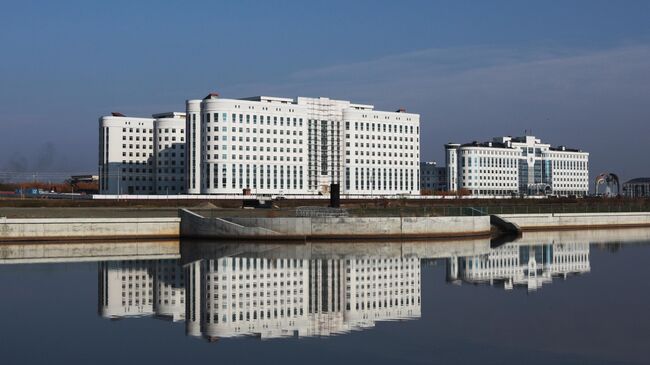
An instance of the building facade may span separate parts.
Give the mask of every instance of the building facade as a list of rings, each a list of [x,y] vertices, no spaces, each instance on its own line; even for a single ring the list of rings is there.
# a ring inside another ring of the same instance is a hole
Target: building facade
[[[210,94],[201,101],[193,100],[187,101],[187,114],[189,183],[188,194],[242,194],[245,188],[256,194],[301,194],[307,192],[307,175],[308,161],[306,136],[308,115],[305,107],[295,105],[291,99],[264,97],[244,99],[222,99],[216,94]]]
[[[156,114],[149,118],[135,118],[125,116],[119,113],[113,113],[113,115],[101,117],[99,121],[99,194],[180,194],[186,192],[185,175],[185,113],[168,113]]]
[[[420,187],[421,191],[432,192],[448,191],[447,182],[448,184],[447,173],[447,168],[443,166],[438,166],[434,160],[430,162],[420,162]]]
[[[447,168],[447,183],[450,191],[463,191],[476,196],[548,195],[565,196],[586,196],[589,189],[589,154],[580,150],[567,148],[563,146],[557,147],[542,143],[540,139],[533,136],[509,137],[494,138],[491,142],[459,144],[445,144]]]
[[[326,98],[311,98],[301,97],[294,99],[262,96],[240,99],[223,99],[213,92],[202,100],[187,100],[188,160],[188,194],[240,194],[245,191],[260,194],[327,194],[330,184],[339,182],[343,194],[419,194],[419,115],[407,113],[403,110],[392,112],[374,111],[373,106]]]
[[[373,106],[326,98],[312,98],[300,97],[296,99],[262,96],[239,99],[225,99],[213,92],[202,100],[186,100],[186,112],[158,114],[150,118],[133,118],[118,114],[100,118],[100,194],[239,194],[328,194],[330,184],[340,183],[342,194],[419,194],[420,168],[419,164],[420,142],[419,115],[408,113],[401,109],[396,112],[375,111]]]
[[[628,181],[623,184],[623,195],[627,197],[634,198],[645,198],[650,197],[650,178],[636,178]]]

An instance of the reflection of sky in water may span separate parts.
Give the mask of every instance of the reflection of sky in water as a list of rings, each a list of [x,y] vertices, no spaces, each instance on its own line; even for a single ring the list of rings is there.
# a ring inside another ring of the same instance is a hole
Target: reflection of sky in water
[[[650,301],[647,280],[650,248],[646,230],[608,231],[527,234],[520,240],[490,250],[489,242],[345,244],[277,245],[228,245],[218,244],[184,245],[182,259],[130,260],[120,259],[95,263],[0,265],[0,313],[4,314],[0,335],[4,363],[81,362],[104,363],[171,363],[194,359],[224,363],[255,363],[263,361],[297,363],[363,362],[386,363],[645,363],[650,351],[646,348],[650,334],[650,321],[646,312]],[[270,341],[247,338],[261,337]]]

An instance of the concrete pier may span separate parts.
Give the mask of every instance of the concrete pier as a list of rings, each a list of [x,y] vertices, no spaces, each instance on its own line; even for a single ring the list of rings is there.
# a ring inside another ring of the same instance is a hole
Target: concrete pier
[[[341,217],[337,218],[317,217],[255,218],[206,218],[183,208],[180,212],[181,220],[181,236],[197,238],[248,239],[290,239],[377,238],[443,238],[485,236],[490,234],[490,216],[458,217]]]

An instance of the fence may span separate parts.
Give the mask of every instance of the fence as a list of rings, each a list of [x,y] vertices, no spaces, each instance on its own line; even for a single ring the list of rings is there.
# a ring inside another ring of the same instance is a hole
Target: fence
[[[646,202],[628,202],[621,204],[576,203],[570,204],[564,204],[560,203],[552,204],[487,205],[483,206],[464,206],[442,205],[423,206],[379,207],[364,207],[348,209],[350,215],[355,216],[474,216],[508,214],[545,214],[568,213],[602,213],[625,212],[650,212],[650,204]]]

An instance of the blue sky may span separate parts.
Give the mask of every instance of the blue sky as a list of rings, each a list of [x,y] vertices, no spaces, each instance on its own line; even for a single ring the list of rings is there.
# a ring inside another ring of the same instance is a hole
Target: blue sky
[[[650,161],[638,150],[650,140],[650,1],[453,1],[265,1],[197,2],[165,1],[114,1],[6,2],[0,15],[0,117],[0,172],[30,171],[91,172],[97,169],[97,117],[116,111],[143,117],[161,111],[183,111],[185,99],[201,97],[213,90],[228,98],[265,94],[292,97],[300,95],[349,99],[389,110],[401,107],[421,114],[423,160],[442,160],[444,142],[483,140],[499,135],[516,135],[528,130],[554,144],[564,144],[590,151],[592,176],[603,171],[617,172],[624,178],[650,174]]]

